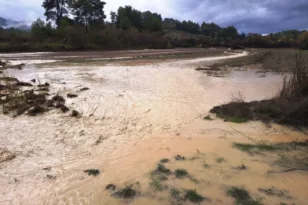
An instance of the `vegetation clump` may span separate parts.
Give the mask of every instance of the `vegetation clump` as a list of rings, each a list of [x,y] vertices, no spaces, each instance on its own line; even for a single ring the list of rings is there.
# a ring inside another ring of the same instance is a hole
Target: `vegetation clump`
[[[233,143],[233,147],[234,147],[244,152],[246,152],[252,154],[257,154],[263,151],[269,152],[280,151],[287,151],[299,149],[307,149],[308,145],[308,140],[304,141],[297,141],[285,143],[279,143],[275,144],[265,143],[265,142],[253,144],[243,143]]]
[[[168,163],[170,160],[168,158],[164,158],[160,160],[160,163]]]
[[[174,174],[176,174],[174,175],[178,178],[182,178],[188,175],[188,174],[187,170],[183,169],[176,169]]]
[[[243,164],[239,165],[241,166],[235,167],[234,168],[234,169],[239,170],[246,170],[248,168]]]
[[[185,192],[184,199],[187,200],[188,200],[193,203],[198,203],[202,202],[205,198],[197,193],[196,190],[185,190]]]
[[[226,160],[224,158],[220,157],[218,158],[216,158],[216,162],[219,163],[225,162]]]
[[[33,107],[28,111],[28,115],[33,116],[35,116],[42,113],[46,112],[46,109],[42,106],[38,105]]]
[[[134,198],[136,195],[136,191],[132,189],[132,185],[128,186],[124,187],[126,188],[121,189],[113,194],[113,195],[118,197],[121,198],[126,198],[124,199],[130,198]]]
[[[274,187],[268,188],[259,188],[258,191],[263,193],[269,196],[276,196],[280,198],[286,199],[290,199],[293,198],[288,195],[288,191],[287,190],[283,190],[277,189],[277,188],[273,186]]]
[[[167,175],[171,173],[170,169],[166,168],[163,164],[158,164],[158,165],[155,171],[156,173],[160,173],[167,174]]]
[[[85,173],[88,173],[89,177],[91,175],[96,176],[100,174],[100,171],[97,169],[87,169],[89,170],[84,170]]]
[[[73,109],[71,116],[74,117],[79,117],[80,115],[80,113],[78,111],[74,110]]]
[[[251,197],[248,191],[243,188],[239,187],[235,187],[233,186],[232,188],[231,186],[227,192],[227,195],[234,198],[235,200],[235,205],[261,205],[263,204],[260,199],[255,200]]]
[[[208,120],[209,121],[213,120],[210,115],[208,115],[204,117],[204,120]]]
[[[65,103],[65,99],[61,96],[57,94],[58,95],[56,95],[53,97],[52,98],[53,101],[61,103]]]
[[[112,184],[108,184],[105,189],[108,190],[112,190],[113,192],[116,188],[116,185]]]
[[[177,155],[173,158],[176,158],[174,159],[178,161],[185,160],[185,157],[180,155]]]
[[[68,98],[74,98],[78,97],[78,95],[69,93],[67,95]]]

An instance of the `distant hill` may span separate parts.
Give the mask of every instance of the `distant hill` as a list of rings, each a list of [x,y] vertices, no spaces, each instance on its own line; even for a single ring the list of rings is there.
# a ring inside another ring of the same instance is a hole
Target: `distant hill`
[[[30,22],[22,21],[16,21],[8,19],[7,19],[0,17],[0,27],[5,28],[3,29],[11,28],[11,27],[23,30],[29,30],[30,28]]]

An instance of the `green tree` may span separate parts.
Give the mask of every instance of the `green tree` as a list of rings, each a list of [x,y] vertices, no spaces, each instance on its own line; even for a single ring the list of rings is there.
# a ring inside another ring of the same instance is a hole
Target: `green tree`
[[[72,3],[73,13],[75,16],[75,20],[77,23],[85,25],[87,27],[91,26],[95,27],[99,27],[104,25],[104,20],[106,17],[104,11],[104,7],[106,3],[100,0],[76,0]]]
[[[69,11],[69,0],[44,0],[42,6],[44,7],[45,11],[44,15],[46,16],[47,21],[52,20],[50,21],[54,21],[58,26],[60,21],[63,17],[64,16],[68,15]]]
[[[114,24],[116,23],[117,16],[116,12],[112,12],[114,11],[110,12],[111,23]]]
[[[116,23],[118,28],[120,28],[126,30],[132,27],[134,27],[140,31],[143,29],[142,20],[142,13],[139,11],[135,9],[134,9],[130,6],[126,6],[124,7],[119,7],[117,14]]]
[[[222,29],[221,33],[221,37],[225,40],[233,40],[237,38],[238,37],[238,33],[237,29],[233,26],[229,26],[229,27]]]
[[[37,39],[44,39],[48,37],[52,37],[54,32],[53,31],[53,27],[52,29],[51,23],[47,23],[47,24],[43,21],[41,19],[37,19],[37,20],[33,22],[31,28],[31,32],[32,36],[33,36]]]
[[[162,16],[156,13],[152,13],[149,11],[147,11],[142,13],[142,22],[143,26],[142,27],[147,30],[153,32],[157,32],[162,31],[163,26],[162,21]]]

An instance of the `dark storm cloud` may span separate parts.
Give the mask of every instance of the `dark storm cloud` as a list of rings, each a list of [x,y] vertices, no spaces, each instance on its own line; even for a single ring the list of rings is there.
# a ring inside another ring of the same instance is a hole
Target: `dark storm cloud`
[[[233,25],[243,32],[251,32],[266,33],[275,32],[288,29],[308,29],[308,0],[249,0],[218,0],[214,1],[206,0],[194,0],[189,3],[191,6],[182,10],[189,10],[183,14],[185,18],[189,18],[199,22],[203,21],[210,22],[215,22],[223,26]]]
[[[150,10],[156,12],[161,13],[163,17],[170,17],[182,20],[192,20],[200,23],[204,21],[207,22],[214,22],[222,26],[235,25],[241,32],[249,32],[266,33],[275,32],[288,29],[308,29],[308,0],[157,0],[153,1],[145,0],[104,0],[107,4],[105,10],[108,15],[111,11],[115,11],[119,6],[130,5],[139,10]],[[43,17],[42,0],[0,0],[0,16],[17,20],[33,20],[39,17]]]

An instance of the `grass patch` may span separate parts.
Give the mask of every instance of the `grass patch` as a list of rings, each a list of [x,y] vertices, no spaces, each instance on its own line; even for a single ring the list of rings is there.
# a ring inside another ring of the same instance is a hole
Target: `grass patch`
[[[260,151],[274,151],[281,150],[281,148],[275,145],[261,144],[256,144],[240,143],[233,143],[233,147],[234,147],[244,152],[253,153],[258,153]]]
[[[176,177],[181,179],[188,175],[188,173],[186,169],[179,169],[175,170],[175,173],[174,173]]]
[[[279,155],[279,157],[275,164],[283,168],[285,170],[279,171],[281,172],[298,171],[296,170],[303,171],[308,171],[308,156],[306,152],[304,153],[295,154],[291,155],[292,154],[284,155]]]
[[[261,143],[254,144],[242,143],[233,143],[233,147],[234,147],[244,152],[246,152],[251,154],[256,153],[260,153],[260,151],[264,151],[271,152],[283,150],[284,151],[298,150],[301,149],[307,150],[308,148],[308,140],[304,141],[297,141],[286,143],[271,144]]]
[[[205,198],[197,193],[196,190],[185,190],[185,194],[184,199],[187,200],[188,200],[193,203],[198,203],[202,202]]]
[[[216,162],[219,163],[226,162],[226,160],[224,158],[220,157],[218,158],[216,158]]]
[[[170,169],[166,168],[163,164],[158,164],[156,170],[155,171],[156,173],[160,173],[167,174],[167,175],[171,174],[171,173]]]
[[[161,183],[162,182],[156,179],[154,179],[150,182],[150,186],[153,190],[157,191],[161,191],[160,192],[164,190],[164,185]]]
[[[210,165],[206,163],[204,163],[203,166],[205,168],[210,168]]]
[[[288,191],[286,190],[280,190],[275,187],[270,187],[272,188],[259,188],[258,191],[265,194],[269,196],[276,196],[280,198],[286,199],[290,199],[293,197],[290,197]]]
[[[164,158],[160,160],[160,163],[168,163],[170,160],[168,158]]]
[[[136,195],[136,191],[132,189],[132,185],[128,186],[124,187],[126,188],[121,189],[115,193],[114,192],[114,196],[116,196],[122,198],[134,198]]]
[[[246,170],[248,168],[243,164],[239,165],[241,166],[235,167],[234,168],[234,169],[239,170]]]
[[[180,196],[180,191],[178,189],[172,188],[170,191],[170,196],[173,198],[178,199]]]
[[[235,187],[233,186],[232,188],[231,186],[227,192],[227,195],[234,198],[235,200],[235,205],[261,205],[263,204],[260,199],[254,200],[250,195],[248,191],[243,188],[239,187]]]

